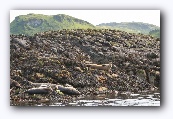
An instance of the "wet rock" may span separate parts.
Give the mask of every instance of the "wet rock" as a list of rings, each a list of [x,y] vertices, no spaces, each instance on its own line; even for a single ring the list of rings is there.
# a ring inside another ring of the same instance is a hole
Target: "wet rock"
[[[112,46],[111,49],[115,52],[119,52],[120,50],[120,48],[115,46]]]
[[[12,79],[10,79],[10,88],[14,87],[19,88],[21,88],[21,85],[16,81]]]
[[[18,43],[20,45],[25,48],[29,48],[29,43],[28,45],[27,41],[22,38],[23,39],[15,38],[14,37],[13,41]]]
[[[153,70],[149,72],[149,81],[152,86],[154,86],[159,87],[160,83],[160,72],[159,71],[155,71]]]
[[[149,53],[147,55],[148,58],[152,59],[156,58],[159,58],[158,54],[157,54],[153,52]]]
[[[139,70],[138,69],[136,73],[137,77],[138,77],[142,80],[146,80],[147,76],[146,72],[144,71],[146,70],[140,69]]]

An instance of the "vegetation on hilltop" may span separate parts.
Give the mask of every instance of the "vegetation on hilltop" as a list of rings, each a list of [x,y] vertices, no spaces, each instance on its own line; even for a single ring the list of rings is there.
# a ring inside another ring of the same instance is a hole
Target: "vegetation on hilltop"
[[[160,38],[160,30],[153,30],[149,32],[150,35],[154,37]]]
[[[115,29],[125,31],[131,33],[136,33],[149,34],[149,32],[156,29],[160,29],[159,27],[151,24],[139,22],[122,22],[120,23],[113,22],[109,23],[104,23],[97,25],[98,28],[102,28]]]
[[[80,29],[95,28],[95,26],[86,21],[82,20],[66,15],[62,14],[55,15],[51,15],[33,14],[30,14],[26,15],[21,15],[15,18],[15,20],[11,22],[10,27],[10,33],[13,34],[21,34],[32,35],[39,32],[42,32],[50,30],[70,29]]]
[[[53,15],[32,14],[26,14],[28,15],[21,15],[16,17],[10,24],[10,34],[18,34],[33,35],[36,33],[43,32],[51,30],[57,31],[55,30],[70,29],[114,29],[124,31],[131,33],[139,33],[152,35],[154,37],[159,37],[160,35],[160,27],[151,24],[139,22],[124,22],[118,23],[114,22],[108,23],[103,23],[95,26],[88,22],[68,15],[63,14]]]

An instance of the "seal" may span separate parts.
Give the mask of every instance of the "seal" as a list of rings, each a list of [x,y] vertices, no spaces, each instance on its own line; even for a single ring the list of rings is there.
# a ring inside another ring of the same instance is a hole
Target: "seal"
[[[29,89],[26,91],[25,92],[25,93],[32,94],[49,94],[53,91],[51,87],[49,87],[46,85],[41,85],[41,86],[37,88],[33,88]]]
[[[72,95],[80,95],[81,94],[78,90],[71,86],[69,87],[65,87],[61,85],[57,85],[56,88],[57,86],[57,90],[61,90],[59,91],[65,94]]]

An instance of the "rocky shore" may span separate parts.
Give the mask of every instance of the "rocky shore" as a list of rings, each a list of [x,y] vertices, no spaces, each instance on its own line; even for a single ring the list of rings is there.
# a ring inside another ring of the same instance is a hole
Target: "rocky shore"
[[[85,30],[81,29],[77,29],[69,30],[65,29],[63,30],[42,32],[44,33],[38,33],[33,36],[26,36],[22,34],[18,35],[10,35],[10,75],[11,79],[10,84],[10,100],[13,101],[30,101],[38,101],[46,102],[52,100],[69,101],[78,97],[85,97],[89,95],[110,94],[116,95],[122,92],[140,92],[150,90],[160,90],[160,39],[148,35],[129,33],[117,30],[103,29],[89,29]],[[28,94],[28,91],[34,88],[37,88],[37,93],[40,87],[35,87],[30,83],[40,83],[42,89],[49,88],[51,89],[48,93],[35,95]],[[73,93],[67,93],[70,91],[78,91],[77,95],[73,95]],[[55,89],[48,85],[47,84],[56,85]],[[19,84],[15,85],[15,80]],[[46,88],[42,85],[46,84]]]

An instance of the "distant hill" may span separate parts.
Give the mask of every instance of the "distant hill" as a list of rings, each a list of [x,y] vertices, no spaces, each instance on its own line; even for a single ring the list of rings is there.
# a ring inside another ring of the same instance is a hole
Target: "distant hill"
[[[151,24],[139,22],[122,22],[120,23],[112,22],[110,23],[104,23],[97,25],[97,28],[103,28],[114,29],[121,30],[132,33],[136,33],[149,34],[149,32],[153,30],[157,30],[161,28],[159,27]]]
[[[72,29],[115,29],[132,33],[136,33],[149,34],[155,37],[159,37],[160,35],[160,27],[151,24],[139,22],[124,22],[118,23],[114,22],[108,23],[103,23],[95,26],[88,22],[68,15],[63,14],[53,15],[32,14],[26,14],[28,15],[21,15],[16,17],[10,24],[10,34],[18,34],[33,35],[36,33],[52,30]]]
[[[21,34],[32,35],[39,32],[42,32],[50,30],[54,30],[69,29],[80,29],[95,28],[95,26],[86,21],[76,18],[67,15],[61,14],[55,15],[51,15],[33,14],[29,14],[25,15],[21,15],[16,17],[10,24],[10,34]]]
[[[149,32],[149,36],[150,35],[154,37],[160,38],[160,30],[153,30]]]

